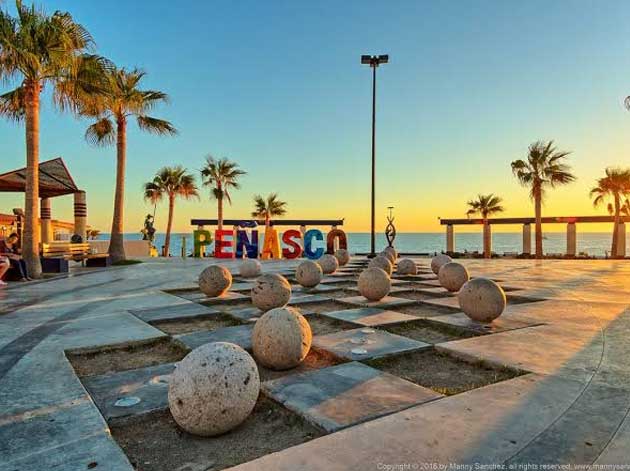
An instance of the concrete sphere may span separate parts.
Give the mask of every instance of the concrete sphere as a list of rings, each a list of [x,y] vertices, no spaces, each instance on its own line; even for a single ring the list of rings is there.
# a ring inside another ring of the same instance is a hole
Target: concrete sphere
[[[392,264],[395,264],[398,256],[396,249],[393,247],[386,247],[382,252],[382,254],[386,255]]]
[[[317,261],[321,267],[324,274],[331,274],[335,272],[339,267],[339,263],[337,259],[334,255],[329,254],[325,254]]]
[[[254,356],[262,365],[275,370],[284,370],[298,366],[307,355],[311,347],[312,335],[310,325],[296,308],[286,307],[273,309],[264,314],[255,324],[252,335],[252,345]]]
[[[211,265],[202,271],[198,279],[200,289],[207,297],[215,297],[220,296],[230,289],[232,282],[232,275],[228,269],[219,265]]]
[[[339,266],[345,266],[350,260],[350,253],[345,249],[338,249],[335,253],[334,255],[337,259],[339,263]]]
[[[282,276],[278,274],[266,274],[259,277],[255,282],[255,284],[251,291],[252,303],[261,310],[265,312],[274,308],[283,307],[289,302],[291,294],[291,287],[288,281]]]
[[[414,260],[407,258],[405,258],[398,261],[396,273],[400,275],[417,275],[417,266]]]
[[[242,277],[247,278],[255,277],[260,275],[262,271],[262,265],[258,260],[254,259],[246,259],[241,263],[239,271]]]
[[[302,286],[309,288],[317,286],[321,281],[323,277],[323,272],[321,266],[316,262],[309,260],[300,263],[297,267],[295,276],[298,283]]]
[[[259,395],[260,383],[257,366],[254,360],[245,350],[234,344],[222,342],[204,344],[192,351],[178,364],[169,381],[168,400],[171,413],[178,425],[191,434],[203,436],[213,436],[227,432],[242,423],[252,411]]]
[[[484,278],[474,278],[464,284],[457,295],[460,307],[465,314],[470,318],[479,322],[488,323],[499,317],[503,312],[506,306],[506,297],[504,291],[498,284],[491,280]]]
[[[369,267],[360,274],[358,281],[358,289],[361,295],[368,299],[370,301],[378,301],[389,294],[391,287],[391,281],[389,276],[383,269],[376,267]]]
[[[431,268],[434,274],[438,275],[439,271],[439,270],[442,266],[443,265],[452,261],[451,257],[445,254],[439,254],[432,258],[431,263]]]
[[[393,265],[387,257],[383,255],[378,255],[369,262],[368,267],[369,268],[375,267],[380,268],[386,272],[388,276],[391,276],[393,269]]]
[[[461,264],[454,262],[443,264],[438,273],[438,278],[441,286],[451,292],[458,292],[464,284],[469,281],[470,277],[466,267]]]

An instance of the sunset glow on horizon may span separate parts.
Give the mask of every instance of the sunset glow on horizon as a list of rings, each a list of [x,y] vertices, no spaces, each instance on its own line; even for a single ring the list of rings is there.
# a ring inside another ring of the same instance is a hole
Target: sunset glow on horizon
[[[289,204],[286,218],[344,218],[347,232],[368,232],[370,223],[370,164],[371,74],[359,61],[361,54],[390,54],[390,63],[379,69],[377,107],[377,231],[383,232],[387,207],[393,205],[398,232],[442,232],[438,218],[466,218],[466,202],[480,194],[494,193],[504,199],[505,217],[533,217],[533,204],[512,173],[509,162],[526,157],[528,145],[537,140],[554,140],[557,148],[572,152],[568,160],[578,181],[547,193],[543,216],[607,215],[606,207],[594,208],[588,193],[608,166],[630,167],[630,113],[622,104],[630,90],[630,39],[626,23],[630,10],[628,2],[606,2],[605,7],[585,1],[551,3],[540,1],[522,3],[487,1],[480,4],[401,2],[386,4],[376,1],[297,3],[228,2],[195,4],[195,13],[166,1],[102,2],[38,1],[48,11],[67,10],[94,35],[99,52],[122,66],[146,69],[146,87],[168,92],[172,102],[155,113],[173,122],[181,134],[172,138],[141,134],[134,125],[129,128],[125,232],[137,232],[153,207],[142,200],[142,186],[161,166],[182,164],[197,176],[207,154],[234,160],[249,173],[241,180],[242,188],[232,193],[233,204],[225,206],[225,218],[247,219],[253,208],[252,195],[276,192]],[[41,161],[62,155],[78,185],[87,192],[89,224],[105,232],[110,231],[115,177],[115,148],[92,148],[82,137],[89,122],[53,110],[47,89],[41,107]],[[24,125],[0,120],[0,173],[25,166]],[[191,218],[216,218],[216,203],[202,187],[200,201],[176,202],[174,232],[191,232]],[[53,218],[72,221],[72,196],[53,199]],[[0,214],[24,205],[22,194],[0,194]],[[579,232],[608,232],[610,224],[583,224]],[[157,207],[156,228],[165,229],[167,204]],[[495,228],[495,232],[520,232],[520,225]],[[565,231],[564,224],[546,225],[544,231]],[[460,227],[457,232],[477,232],[480,228]]]

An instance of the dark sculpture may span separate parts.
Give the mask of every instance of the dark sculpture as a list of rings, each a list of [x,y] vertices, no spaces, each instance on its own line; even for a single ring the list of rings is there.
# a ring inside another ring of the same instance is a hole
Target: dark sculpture
[[[148,214],[145,219],[143,228],[140,232],[144,235],[142,240],[146,240],[150,241],[152,247],[155,239],[155,234],[156,230],[154,227],[154,215]]]
[[[388,247],[392,247],[396,236],[396,229],[393,223],[394,219],[392,213],[393,207],[388,207],[388,214],[387,219],[388,223],[385,230],[385,235],[388,243]]]

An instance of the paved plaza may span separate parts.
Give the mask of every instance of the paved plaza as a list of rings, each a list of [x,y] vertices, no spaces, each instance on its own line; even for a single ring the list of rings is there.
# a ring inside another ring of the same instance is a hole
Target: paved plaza
[[[261,395],[322,432],[319,436],[235,466],[238,471],[384,469],[385,465],[423,466],[431,463],[490,464],[556,464],[616,465],[630,463],[630,312],[630,265],[626,261],[514,260],[463,260],[472,276],[488,276],[506,287],[509,302],[505,313],[489,327],[473,322],[457,310],[457,299],[445,294],[428,271],[428,259],[417,258],[422,273],[414,277],[395,277],[395,288],[383,302],[367,303],[353,288],[365,261],[357,258],[333,276],[327,276],[316,290],[298,289],[291,277],[296,261],[264,261],[263,271],[286,274],[294,287],[290,304],[299,308],[311,323],[315,359],[281,375],[262,377]],[[236,277],[231,294],[218,300],[207,298],[195,289],[197,275],[213,260],[153,259],[139,265],[81,272],[67,278],[12,286],[0,294],[0,471],[60,470],[128,470],[145,468],[128,457],[109,430],[116,421],[167,410],[168,377],[175,367],[172,357],[210,341],[232,341],[251,351],[251,332],[260,312],[253,308],[248,294],[253,282]],[[423,382],[422,374],[429,366],[429,358],[435,371],[453,364],[499,372],[496,380],[467,385],[460,391]],[[123,346],[128,357],[145,348],[153,349],[151,364],[136,364],[115,356]],[[220,464],[182,463],[181,470],[220,469]],[[107,368],[95,370],[101,351],[114,351]],[[237,274],[238,261],[221,262]]]

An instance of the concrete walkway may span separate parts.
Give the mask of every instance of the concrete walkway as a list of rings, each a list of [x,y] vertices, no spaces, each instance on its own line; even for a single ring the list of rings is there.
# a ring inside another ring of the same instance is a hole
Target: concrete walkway
[[[381,465],[440,463],[548,463],[611,464],[630,463],[630,423],[627,417],[630,406],[630,316],[626,306],[630,296],[630,264],[623,261],[559,261],[482,260],[466,262],[473,276],[486,275],[525,289],[518,294],[549,299],[538,303],[511,305],[504,317],[543,325],[441,344],[440,348],[455,356],[522,368],[531,374],[418,406],[335,433],[237,467],[243,470],[278,469],[292,470],[377,469]],[[183,302],[161,290],[192,286],[207,261],[174,259],[161,260],[0,291],[0,393],[0,470],[132,470],[130,463],[109,434],[108,427],[66,359],[64,350],[154,339],[165,335],[128,312]],[[271,270],[286,269],[292,262],[274,262],[267,265]]]

